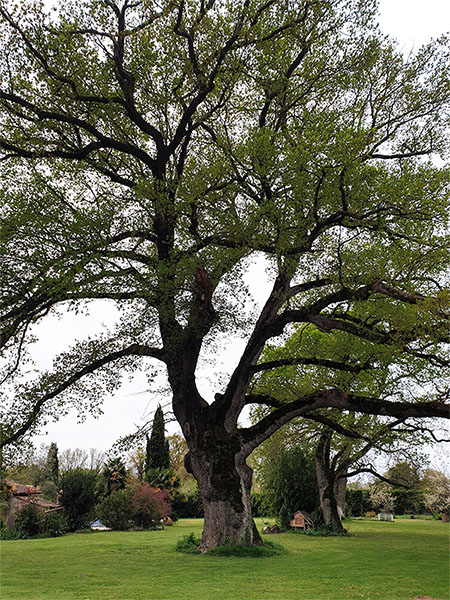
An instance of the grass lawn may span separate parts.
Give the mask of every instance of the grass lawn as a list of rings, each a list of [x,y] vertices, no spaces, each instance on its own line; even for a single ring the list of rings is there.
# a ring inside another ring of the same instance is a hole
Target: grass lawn
[[[318,538],[289,533],[268,537],[285,547],[286,553],[275,557],[253,558],[220,557],[182,554],[174,552],[176,541],[191,531],[201,534],[201,520],[183,520],[163,531],[133,532],[101,532],[90,534],[72,534],[61,538],[3,541],[1,548],[1,599],[54,600],[72,599],[91,600],[163,599],[174,600],[235,600],[239,599],[314,600],[364,599],[369,600],[412,600],[417,594],[442,599],[449,598],[449,525],[440,521],[398,520],[392,523],[354,520],[348,524],[351,538]]]

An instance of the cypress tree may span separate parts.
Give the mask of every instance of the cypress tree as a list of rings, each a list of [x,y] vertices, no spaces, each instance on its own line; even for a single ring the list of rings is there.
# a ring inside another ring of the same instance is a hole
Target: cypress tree
[[[59,468],[58,451],[57,444],[52,442],[50,445],[49,450],[47,455],[45,471],[48,480],[56,484],[58,483],[59,475]]]
[[[165,438],[164,427],[164,417],[162,409],[159,404],[153,420],[151,435],[149,439],[147,435],[145,472],[146,472],[150,469],[167,469],[170,467],[169,448],[168,442]]]

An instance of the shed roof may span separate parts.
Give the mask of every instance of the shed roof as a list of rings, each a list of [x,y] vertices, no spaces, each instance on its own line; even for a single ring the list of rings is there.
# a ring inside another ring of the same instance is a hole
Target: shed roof
[[[294,516],[299,513],[301,514],[308,519],[313,520],[311,515],[307,512],[303,510],[299,510],[294,513]]]
[[[37,495],[42,494],[41,490],[34,486],[21,484],[5,478],[5,482],[15,496],[24,496]]]

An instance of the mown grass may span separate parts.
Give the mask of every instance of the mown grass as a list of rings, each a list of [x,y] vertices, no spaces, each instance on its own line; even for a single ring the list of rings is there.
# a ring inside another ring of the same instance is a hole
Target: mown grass
[[[61,538],[3,541],[1,555],[1,599],[52,600],[76,599],[87,600],[233,600],[237,599],[318,600],[362,599],[369,600],[412,600],[417,594],[443,599],[448,599],[449,575],[448,553],[449,525],[438,521],[398,520],[394,522],[356,521],[349,523],[350,537],[311,537],[290,533],[270,537],[286,549],[278,556],[253,558],[247,557],[182,554],[175,551],[176,541],[191,532],[201,535],[201,520],[183,520],[163,531],[133,532],[109,532],[69,535]]]

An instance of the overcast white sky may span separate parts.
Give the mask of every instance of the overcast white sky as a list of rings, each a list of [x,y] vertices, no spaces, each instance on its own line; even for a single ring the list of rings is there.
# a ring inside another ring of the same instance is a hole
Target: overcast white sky
[[[119,437],[134,430],[136,425],[142,425],[145,417],[153,412],[158,402],[165,399],[156,394],[150,395],[145,376],[137,376],[130,382],[126,382],[113,397],[105,398],[104,413],[99,419],[88,418],[83,424],[77,424],[76,414],[70,414],[56,423],[49,424],[46,435],[37,436],[33,439],[36,444],[56,442],[60,450],[77,447],[97,449],[107,451]],[[450,29],[450,0],[380,0],[380,15],[379,22],[383,31],[396,38],[404,52],[416,49],[433,37],[437,37]],[[44,325],[42,341],[36,347],[36,356],[41,367],[50,367],[55,347],[63,348],[69,341],[74,330],[81,335],[93,332],[111,311],[103,305],[91,311],[90,317],[74,320],[73,315],[60,320],[54,319]],[[262,281],[266,275],[262,268],[259,273],[254,273],[256,281]],[[169,426],[169,433],[178,430],[175,423]],[[439,454],[434,454],[433,463],[439,462]],[[207,389],[207,382],[203,382],[203,386]],[[226,354],[230,355],[229,347]]]

